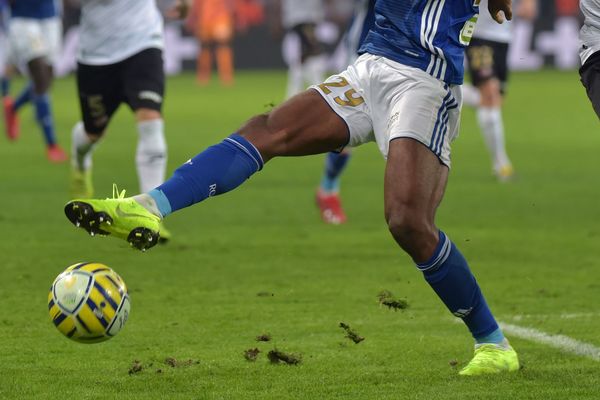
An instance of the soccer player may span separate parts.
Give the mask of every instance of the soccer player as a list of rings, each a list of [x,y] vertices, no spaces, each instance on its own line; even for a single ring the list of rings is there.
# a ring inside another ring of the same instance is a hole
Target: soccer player
[[[194,0],[187,23],[188,27],[195,35],[201,47],[197,59],[197,80],[199,84],[204,85],[210,81],[212,66],[212,54],[215,53],[220,81],[224,85],[228,86],[233,84],[234,76],[233,53],[231,45],[234,29],[234,0]]]
[[[336,225],[344,223],[347,217],[343,209],[340,194],[340,178],[348,163],[351,156],[351,152],[348,148],[338,152],[331,152],[326,155],[325,166],[321,180],[316,195],[316,204],[319,209],[321,218],[325,223]],[[349,64],[351,64],[357,59],[357,52],[374,23],[374,10],[375,0],[356,0],[355,10],[353,21],[345,37],[345,44],[348,50],[349,56]]]
[[[580,7],[585,18],[584,24],[580,32],[580,36],[582,43],[580,54],[582,65],[580,71],[581,81],[585,88],[588,96],[598,117],[600,118],[600,0],[580,0]]]
[[[464,103],[477,109],[477,120],[492,159],[492,171],[499,181],[508,181],[514,176],[514,169],[506,151],[503,119],[502,114],[502,105],[508,78],[508,72],[507,56],[512,34],[510,23],[498,24],[487,13],[482,13],[478,20],[472,40],[466,52],[471,80],[473,86],[467,85],[463,87]],[[525,17],[529,19],[533,18],[536,12],[536,0],[520,0],[518,9],[519,16]],[[481,0],[480,7],[487,7],[487,0]]]
[[[19,0],[10,2],[9,42],[10,46],[11,62],[27,74],[31,81],[12,103],[9,98],[5,97],[4,106],[8,137],[12,140],[16,140],[19,135],[19,127],[16,114],[22,106],[30,102],[34,105],[35,109],[36,120],[44,135],[47,148],[47,157],[51,162],[58,163],[67,161],[67,156],[57,143],[55,129],[49,92],[53,78],[53,64],[58,56],[61,44],[62,24],[60,17],[59,5],[53,0]]]
[[[91,197],[93,193],[92,176],[92,154],[106,130],[112,116],[123,102],[133,111],[137,122],[138,142],[135,159],[141,191],[147,191],[161,184],[164,180],[167,162],[167,152],[162,111],[165,78],[163,66],[163,18],[158,9],[155,1],[141,0],[82,0],[77,77],[77,83],[83,122],[77,122],[72,131],[72,160],[71,193],[77,197]],[[187,4],[179,1],[177,7]]]
[[[325,13],[323,0],[307,0],[303,1],[291,0],[281,0],[281,15],[283,28],[287,31],[283,42],[297,42],[300,49],[300,54],[288,57],[288,74],[287,99],[306,89],[306,83],[310,85],[322,82],[325,74],[326,62],[323,47],[316,35],[316,27],[325,19]]]
[[[66,204],[65,213],[71,222],[92,234],[110,234],[127,240],[136,248],[145,249],[155,244],[160,232],[160,221],[171,213],[238,187],[274,157],[310,155],[375,141],[386,159],[384,197],[385,215],[391,234],[402,249],[410,255],[428,283],[451,312],[462,319],[475,339],[475,355],[468,365],[460,371],[460,375],[477,375],[515,371],[519,368],[517,353],[509,344],[495,320],[465,259],[446,234],[435,226],[435,212],[443,197],[450,166],[450,143],[457,134],[460,113],[464,50],[468,43],[479,12],[478,0],[377,0],[375,5],[376,23],[363,44],[360,57],[344,71],[290,99],[267,114],[255,116],[224,141],[205,150],[181,166],[168,181],[147,193],[127,198],[121,193],[113,199],[101,200],[76,199]],[[489,0],[489,10],[496,20],[512,19],[511,0]]]

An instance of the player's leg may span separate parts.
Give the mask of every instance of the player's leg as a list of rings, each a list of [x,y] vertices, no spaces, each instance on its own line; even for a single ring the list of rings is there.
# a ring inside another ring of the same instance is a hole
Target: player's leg
[[[232,21],[227,18],[223,18],[219,23],[215,24],[213,35],[216,40],[216,55],[218,72],[221,83],[228,86],[233,84],[234,78],[234,56],[231,44],[233,33]]]
[[[339,193],[340,185],[340,179],[341,175],[345,169],[351,156],[350,150],[346,149],[341,152],[331,152],[326,155],[325,165],[322,178],[316,194],[316,202],[320,212],[322,220],[327,223],[334,224],[340,224],[346,222],[346,216],[343,210]]]
[[[501,43],[487,41],[479,39],[474,39],[467,51],[468,63],[473,84],[479,92],[479,102],[476,106],[477,110],[477,121],[492,159],[492,169],[499,180],[503,181],[511,178],[514,173],[512,165],[506,151],[503,119],[502,114],[503,88],[507,75],[507,58],[508,45]],[[471,105],[476,97],[467,87],[465,99],[466,104]]]
[[[455,245],[435,224],[435,212],[443,197],[448,175],[448,168],[442,164],[433,152],[421,143],[409,138],[399,138],[390,142],[385,178],[385,214],[391,234],[397,242],[412,258],[424,275],[425,279],[451,312],[462,319],[477,342],[477,349],[483,349],[488,355],[493,353],[492,357],[477,357],[462,374],[476,374],[518,370],[518,361],[515,353],[509,345],[497,324],[465,259]]]
[[[580,72],[581,81],[586,90],[588,97],[592,104],[594,110],[600,119],[600,52],[597,52],[588,58],[583,66],[581,67]]]
[[[72,196],[78,198],[91,198],[94,191],[92,180],[93,153],[102,138],[112,116],[117,109],[121,101],[121,84],[118,76],[121,63],[105,66],[92,66],[79,63],[76,73],[76,77],[82,121],[77,122],[72,130],[71,151],[71,167],[70,190]]]
[[[212,53],[214,45],[210,39],[208,34],[205,32],[205,28],[199,28],[202,29],[202,33],[198,36],[198,40],[201,45],[200,49],[197,56],[197,80],[198,84],[202,85],[206,85],[210,82],[212,67],[213,60]]]
[[[11,77],[14,73],[14,68],[10,65],[6,65],[4,69],[1,81],[2,101],[6,134],[9,140],[17,140],[20,134],[20,129],[18,116],[15,107],[15,101],[10,94],[10,89]]]
[[[266,162],[277,156],[295,156],[322,153],[344,146],[348,140],[348,129],[346,124],[331,108],[315,90],[309,90],[294,97],[267,114],[254,117],[236,132],[220,143],[208,148],[178,168],[170,179],[148,193],[130,198],[119,196],[114,200],[73,200],[66,205],[65,212],[72,223],[85,229],[91,234],[110,234],[125,239],[138,249],[144,250],[157,243],[161,219],[173,212],[236,188],[261,169]]]

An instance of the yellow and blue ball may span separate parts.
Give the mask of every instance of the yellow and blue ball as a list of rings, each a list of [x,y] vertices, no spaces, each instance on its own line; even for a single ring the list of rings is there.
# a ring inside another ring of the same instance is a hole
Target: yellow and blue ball
[[[79,263],[69,267],[53,281],[48,298],[48,307],[50,316],[57,329],[67,337],[80,343],[95,343],[105,341],[116,335],[124,326],[128,318],[130,310],[130,302],[126,285],[120,276],[110,268],[100,263]]]

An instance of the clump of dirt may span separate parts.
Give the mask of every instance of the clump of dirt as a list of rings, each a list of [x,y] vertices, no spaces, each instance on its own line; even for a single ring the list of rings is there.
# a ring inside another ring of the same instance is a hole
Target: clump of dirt
[[[267,342],[271,341],[272,337],[270,334],[266,333],[259,335],[256,337],[256,341],[261,342]]]
[[[136,374],[141,372],[143,369],[144,368],[142,364],[139,360],[134,360],[128,372],[130,376],[131,375]]]
[[[455,368],[458,366],[459,362],[456,360],[454,359],[449,361],[449,365],[454,368]]]
[[[339,327],[343,329],[346,333],[345,337],[351,340],[356,344],[357,344],[365,340],[365,338],[359,335],[356,331],[352,330],[350,326],[344,322],[340,322]]]
[[[273,297],[274,295],[274,293],[266,291],[260,291],[262,292],[258,292],[257,295],[259,297]]]
[[[267,356],[271,363],[276,364],[282,362],[289,365],[297,365],[301,363],[302,359],[301,355],[289,353],[285,353],[276,349],[269,351]]]
[[[408,309],[409,305],[407,301],[403,299],[399,299],[394,297],[393,293],[387,290],[382,290],[377,296],[380,304],[394,310],[395,311]]]
[[[257,348],[252,348],[254,349],[249,349],[245,350],[243,354],[245,359],[248,361],[252,362],[256,361],[260,352],[261,351]]]
[[[176,359],[172,357],[167,357],[164,362],[168,365],[172,367],[172,368],[185,367],[198,364],[200,363],[200,361],[191,359],[181,361]]]

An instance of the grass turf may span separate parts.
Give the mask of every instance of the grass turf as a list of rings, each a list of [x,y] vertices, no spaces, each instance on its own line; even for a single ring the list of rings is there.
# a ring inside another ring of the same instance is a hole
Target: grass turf
[[[0,139],[0,173],[2,189],[0,213],[1,286],[0,341],[0,398],[99,398],[256,399],[593,399],[600,384],[600,363],[525,340],[513,339],[525,368],[517,374],[469,379],[458,377],[456,371],[472,357],[472,342],[465,328],[454,321],[386,231],[382,208],[383,161],[373,144],[357,149],[343,179],[343,195],[350,222],[334,228],[319,221],[313,199],[324,158],[277,159],[238,190],[170,217],[167,222],[174,235],[173,243],[142,254],[113,239],[90,238],[70,226],[61,211],[67,195],[68,166],[49,165],[43,156],[41,138],[29,110],[22,114],[22,138],[17,144]],[[437,222],[465,253],[498,319],[510,322],[525,314],[518,324],[554,334],[560,333],[598,346],[598,244],[600,215],[598,182],[600,139],[597,122],[575,72],[515,73],[505,109],[508,148],[519,176],[512,184],[497,184],[491,176],[488,157],[471,110],[464,110],[461,136],[453,146],[454,167]],[[234,131],[242,121],[282,100],[284,73],[240,73],[235,88],[195,87],[192,75],[169,79],[165,112],[171,171],[200,150]],[[81,261],[98,261],[113,267],[129,284],[133,311],[125,330],[104,344],[82,345],[66,340],[51,325],[46,309],[46,292],[54,277],[69,265]],[[95,156],[96,196],[109,196],[112,182],[137,193],[134,157],[136,134],[131,114],[123,106]],[[79,116],[73,79],[58,80],[52,94],[61,143],[68,147],[70,128]],[[377,294],[386,288],[411,304],[408,310],[395,312],[378,305]],[[273,348],[303,355],[299,366],[270,365],[265,354]],[[367,339],[357,345],[346,339],[338,323],[345,322]],[[256,347],[262,350],[256,362],[245,361],[243,351]],[[172,367],[164,363],[167,357],[200,362]],[[128,372],[134,360],[140,361],[143,370],[130,376]],[[273,341],[256,343],[255,336],[269,332]],[[564,313],[585,313],[581,317],[561,318]]]

